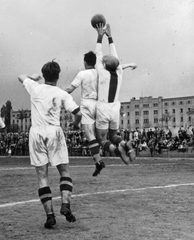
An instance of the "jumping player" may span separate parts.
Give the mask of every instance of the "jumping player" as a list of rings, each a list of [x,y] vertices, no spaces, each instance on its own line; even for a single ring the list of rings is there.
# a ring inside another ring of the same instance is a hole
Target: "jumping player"
[[[70,203],[73,186],[69,171],[69,160],[65,137],[61,127],[60,126],[60,111],[62,107],[71,112],[75,115],[74,124],[76,128],[81,120],[81,114],[79,106],[74,102],[71,95],[56,86],[59,78],[60,68],[59,64],[53,61],[45,64],[41,70],[45,81],[43,85],[38,83],[41,78],[39,75],[35,74],[30,77],[21,74],[18,78],[19,80],[23,84],[30,96],[31,100],[31,110],[32,124],[29,136],[29,145],[31,165],[35,166],[38,179],[39,190],[38,191],[39,196],[44,208],[47,218],[45,225],[46,228],[52,228],[56,223],[52,201],[52,195],[48,180],[48,168],[49,162],[52,166],[56,166],[59,172],[60,176],[61,207],[60,213],[65,216],[67,221],[72,222],[76,221],[75,217],[72,213],[70,207]]]
[[[95,68],[96,60],[96,56],[94,52],[90,51],[84,55],[84,64],[85,70],[80,71],[75,78],[71,83],[71,84],[65,91],[69,92],[67,93],[72,93],[75,89],[81,86],[81,102],[80,109],[82,114],[82,118],[81,122],[88,141],[89,141],[89,148],[92,156],[95,162],[96,168],[93,174],[93,176],[97,176],[100,172],[105,166],[104,162],[101,160],[99,143],[96,139],[95,132],[96,109],[97,98],[98,92],[97,94],[97,89],[98,79],[97,72]]]
[[[96,28],[98,34],[96,48],[96,54],[97,58],[96,67],[99,77],[98,82],[98,99],[97,103],[96,124],[96,130],[97,138],[104,150],[109,152],[114,153],[122,159],[125,164],[129,164],[129,161],[133,161],[135,158],[135,152],[130,142],[127,143],[118,136],[117,133],[119,127],[120,109],[119,95],[120,89],[122,82],[123,68],[130,67],[135,70],[136,66],[134,63],[126,64],[122,67],[118,59],[116,50],[111,33],[110,25],[108,23],[105,30],[103,29],[103,25],[99,24]],[[104,34],[106,34],[108,38],[109,46],[110,50],[110,54],[103,56],[102,49],[102,42]],[[107,134],[108,132],[110,141],[107,140]]]
[[[6,127],[4,122],[0,116],[0,129],[5,129]]]

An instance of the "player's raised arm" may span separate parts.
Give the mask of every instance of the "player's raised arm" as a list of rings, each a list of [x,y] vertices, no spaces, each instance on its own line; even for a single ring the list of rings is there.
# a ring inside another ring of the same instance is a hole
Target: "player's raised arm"
[[[100,55],[101,57],[102,53],[102,43],[103,37],[105,32],[103,28],[103,24],[99,24],[101,23],[97,24],[95,29],[96,29],[98,35],[97,38],[96,51],[96,55]]]
[[[127,68],[131,68],[131,70],[133,70],[137,68],[137,65],[134,63],[129,63],[125,64],[121,64],[123,70]]]
[[[18,78],[18,79],[22,84],[27,77],[28,79],[28,76],[27,75],[21,74]]]
[[[38,81],[42,79],[42,77],[38,74],[35,73],[30,76],[24,75],[26,74],[21,74],[18,78],[18,79],[22,84],[26,78],[29,78],[35,81]]]
[[[112,34],[111,33],[111,29],[109,24],[107,24],[106,27],[105,32],[108,38],[109,43],[110,53],[111,54],[116,57],[118,58],[118,56],[115,45],[113,41]]]

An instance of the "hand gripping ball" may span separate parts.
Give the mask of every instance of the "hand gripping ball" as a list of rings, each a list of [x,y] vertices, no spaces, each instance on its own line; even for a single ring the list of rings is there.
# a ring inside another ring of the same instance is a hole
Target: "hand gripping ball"
[[[105,17],[101,14],[97,14],[93,16],[91,20],[91,24],[95,29],[96,27],[96,25],[100,23],[102,23],[104,28],[104,25],[105,27],[106,21]]]

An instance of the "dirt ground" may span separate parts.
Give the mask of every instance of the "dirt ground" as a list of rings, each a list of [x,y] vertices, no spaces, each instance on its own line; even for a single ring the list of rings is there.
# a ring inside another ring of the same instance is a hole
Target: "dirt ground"
[[[94,167],[91,158],[78,158],[71,158],[71,166],[70,170],[74,185],[71,207],[77,219],[76,223],[68,223],[59,213],[60,206],[59,177],[56,168],[49,168],[50,180],[50,184],[53,195],[53,201],[57,223],[55,228],[49,230],[44,228],[44,223],[46,219],[42,206],[38,198],[37,192],[38,188],[36,176],[34,168],[29,165],[29,158],[0,158],[0,177],[1,181],[0,198],[0,240],[9,240],[13,239],[26,240],[58,240],[62,239],[79,240],[103,240],[107,239],[114,240],[164,240],[173,240],[177,239],[186,240],[194,239],[194,162],[193,158],[138,158],[135,163],[127,167],[118,159],[111,158],[105,159],[106,167],[97,178],[91,177]]]

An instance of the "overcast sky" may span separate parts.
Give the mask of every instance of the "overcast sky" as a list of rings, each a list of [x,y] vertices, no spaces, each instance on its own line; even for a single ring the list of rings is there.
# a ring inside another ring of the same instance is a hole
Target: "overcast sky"
[[[29,97],[25,90],[17,79],[18,75],[23,74],[31,74],[35,72],[39,73],[43,64],[55,58],[62,68],[62,72],[58,85],[64,88],[69,85],[79,70],[83,69],[83,54],[90,50],[94,50],[97,37],[97,33],[92,27],[90,21],[93,15],[100,13],[104,15],[107,21],[111,25],[113,38],[116,46],[119,57],[122,63],[133,62],[137,64],[138,68],[133,71],[126,69],[124,73],[123,83],[120,96],[120,101],[130,101],[131,97],[151,96],[156,97],[161,96],[169,98],[171,97],[194,96],[194,0],[80,0],[0,0],[0,20],[1,24],[0,33],[0,108],[7,100],[11,101],[14,110],[30,108],[30,102]],[[80,90],[78,90],[72,95],[79,104]],[[104,39],[103,46],[104,53],[108,54],[107,39]]]

